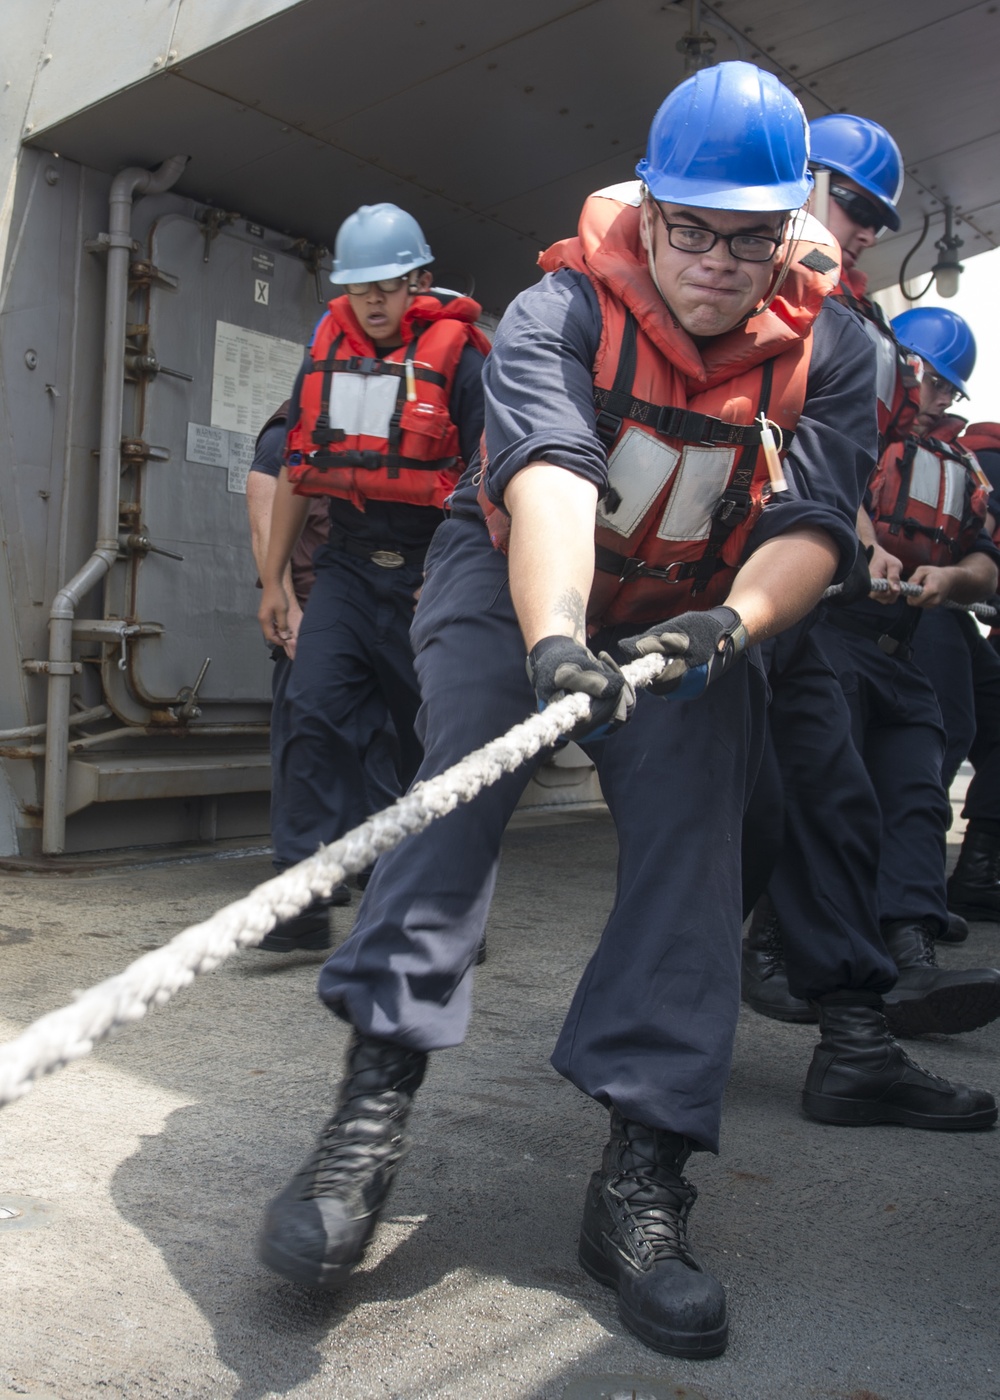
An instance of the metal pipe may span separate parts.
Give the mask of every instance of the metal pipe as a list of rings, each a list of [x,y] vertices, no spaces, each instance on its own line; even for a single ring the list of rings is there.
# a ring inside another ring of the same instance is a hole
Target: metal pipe
[[[71,714],[68,719],[68,727],[75,727],[109,718],[112,712],[107,705],[103,704]],[[47,724],[43,723],[0,731],[0,743],[45,736]]]
[[[233,725],[226,724],[200,727],[180,726],[173,728],[162,726],[130,726],[107,731],[75,740],[68,745],[71,753],[85,752],[111,742],[117,742],[138,737],[171,738],[237,736],[264,736],[270,733],[268,725],[248,723]]]
[[[266,737],[271,732],[268,724],[247,723],[227,725],[211,725],[193,728],[189,726],[168,727],[156,725],[124,727],[106,731],[68,742],[68,751],[71,755],[92,750],[105,744],[138,738],[179,739],[193,736],[215,738],[222,736],[253,737]],[[44,757],[48,751],[44,743],[17,747],[17,741],[5,742],[0,733],[0,757],[8,759],[31,759]],[[70,722],[76,723],[75,715]]]
[[[124,393],[124,364],[129,265],[132,251],[131,218],[135,194],[157,194],[172,188],[183,171],[189,157],[176,155],[165,160],[154,172],[136,166],[123,169],[114,179],[110,190],[100,447],[98,474],[97,538],[91,558],[56,595],[49,613],[49,656],[42,845],[44,854],[60,854],[65,846],[66,799],[73,620],[82,598],[108,574],[118,555],[119,482]]]

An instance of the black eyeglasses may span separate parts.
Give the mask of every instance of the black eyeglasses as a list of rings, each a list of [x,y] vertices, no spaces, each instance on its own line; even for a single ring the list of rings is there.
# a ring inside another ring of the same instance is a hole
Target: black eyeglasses
[[[936,393],[947,394],[949,405],[953,403],[960,393],[959,389],[945,378],[931,371],[925,370],[923,376],[923,382],[929,385]]]
[[[742,233],[723,234],[708,228],[669,222],[656,199],[649,200],[667,231],[669,245],[679,251],[694,254],[700,254],[711,250],[720,239],[726,243],[732,258],[753,263],[766,263],[774,258],[782,239]]]
[[[411,273],[392,278],[358,283],[345,283],[347,292],[351,295],[365,295],[374,287],[386,294],[390,294],[401,289],[404,285],[408,285],[411,279]]]
[[[866,196],[854,190],[831,183],[829,190],[830,198],[834,200],[851,221],[863,228],[870,229],[879,237],[886,227],[885,214],[875,202]]]

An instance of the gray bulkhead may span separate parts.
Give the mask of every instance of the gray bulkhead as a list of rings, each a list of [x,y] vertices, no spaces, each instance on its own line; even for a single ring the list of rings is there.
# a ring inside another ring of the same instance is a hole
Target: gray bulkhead
[[[99,483],[108,273],[109,196],[113,176],[51,151],[19,144],[18,99],[30,103],[30,66],[6,88],[0,128],[8,198],[3,213],[4,264],[0,295],[0,526],[5,554],[0,586],[0,645],[7,662],[0,673],[0,856],[24,857],[267,834],[270,659],[256,623],[256,577],[247,530],[245,480],[256,432],[289,391],[309,335],[329,294],[329,254],[306,238],[266,228],[252,219],[170,191],[136,195],[132,204],[125,327],[116,540],[100,545]],[[589,767],[568,755],[533,785],[533,803],[599,798]],[[48,619],[68,582],[83,569],[88,590],[64,611],[73,616],[69,660],[57,662]],[[61,744],[46,733],[55,687],[63,687],[70,714]],[[36,10],[17,16],[44,72],[46,42]]]

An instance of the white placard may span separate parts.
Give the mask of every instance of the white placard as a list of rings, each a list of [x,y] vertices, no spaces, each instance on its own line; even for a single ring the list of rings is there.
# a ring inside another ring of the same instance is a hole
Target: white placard
[[[209,466],[226,468],[227,474],[227,490],[234,493],[245,494],[247,477],[255,454],[256,440],[253,434],[247,434],[216,427],[189,422],[187,426],[187,443],[185,456],[187,461]]]
[[[214,358],[211,415],[212,425],[255,437],[268,418],[290,394],[296,375],[304,357],[304,348],[299,344],[217,320]]]
[[[229,434],[225,429],[188,422],[187,427],[187,435],[185,456],[187,461],[210,466],[227,466],[229,459]]]
[[[246,494],[246,481],[255,453],[255,439],[253,435],[230,432],[228,436],[229,440],[229,452],[227,470],[227,490],[232,493]]]

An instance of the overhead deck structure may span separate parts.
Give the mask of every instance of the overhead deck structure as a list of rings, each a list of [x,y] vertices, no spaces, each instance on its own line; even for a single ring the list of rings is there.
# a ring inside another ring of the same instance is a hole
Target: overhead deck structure
[[[350,210],[363,202],[391,198],[418,214],[448,275],[474,277],[485,306],[496,314],[533,274],[536,251],[568,232],[582,197],[628,172],[642,151],[651,112],[686,72],[677,45],[693,24],[717,43],[711,61],[745,57],[774,72],[797,93],[810,117],[846,110],[877,119],[898,137],[908,167],[901,228],[868,258],[874,286],[890,284],[926,213],[939,224],[944,196],[959,210],[966,256],[1000,243],[1000,118],[996,101],[1000,9],[985,0],[831,0],[819,6],[795,0],[718,0],[693,6],[686,0],[508,0],[504,5],[476,5],[464,0],[299,0],[252,0],[220,7],[203,0],[92,7],[63,1],[54,7],[52,29],[27,111],[27,142],[108,173],[184,151],[192,159],[176,190],[323,244]],[[914,274],[930,267],[936,256],[930,240],[911,266]]]
[[[913,276],[932,266],[948,198],[968,257],[1000,243],[1000,136],[993,57],[1000,49],[1000,4],[951,0],[831,0],[822,6],[786,0],[510,0],[496,7],[449,0],[118,0],[112,5],[84,0],[7,0],[0,94],[0,351],[2,358],[0,505],[7,568],[0,584],[0,646],[19,662],[0,683],[0,857],[266,831],[268,664],[258,636],[240,477],[254,432],[286,385],[325,294],[326,249],[341,219],[360,203],[392,199],[417,214],[436,253],[439,281],[474,292],[494,318],[534,275],[538,250],[572,230],[581,200],[593,189],[629,177],[653,111],[696,49],[713,61],[742,56],[774,71],[799,94],[810,117],[844,109],[879,119],[898,137],[908,164],[902,229],[866,257],[876,287],[892,284],[927,215],[931,232],[908,269]],[[108,339],[115,248],[128,246],[117,339]],[[130,168],[117,202],[128,233],[108,236],[112,178]],[[557,773],[539,801],[584,793],[577,772],[569,789]],[[139,174],[177,156],[146,195]]]

